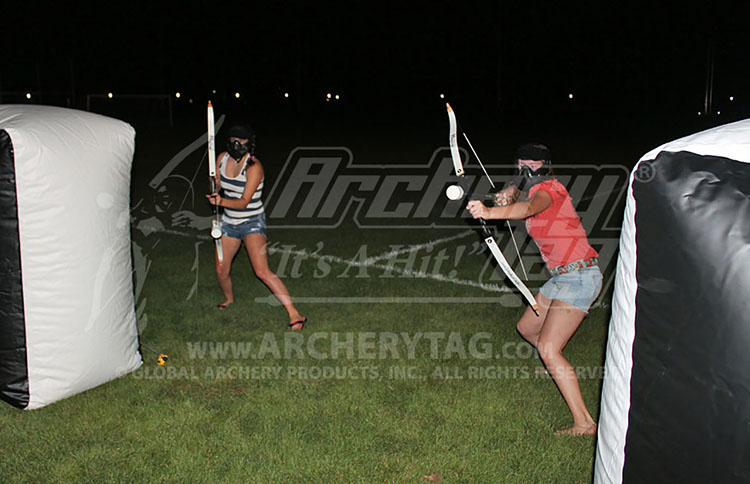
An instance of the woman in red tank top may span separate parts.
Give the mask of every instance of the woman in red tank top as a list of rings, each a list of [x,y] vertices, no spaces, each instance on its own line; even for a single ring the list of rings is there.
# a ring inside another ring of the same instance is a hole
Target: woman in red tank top
[[[586,435],[596,433],[597,427],[584,402],[574,367],[562,356],[562,350],[580,325],[601,289],[602,277],[598,267],[598,254],[590,245],[567,190],[554,176],[551,167],[549,150],[542,144],[526,144],[518,149],[516,156],[521,182],[518,187],[512,186],[497,194],[498,206],[488,207],[476,200],[469,202],[468,209],[474,218],[525,220],[528,232],[537,245],[552,277],[541,288],[536,298],[539,308],[539,316],[528,306],[517,324],[518,332],[538,350],[540,356],[561,392],[574,418],[573,426],[557,431],[556,435]],[[529,194],[523,197],[526,188]]]

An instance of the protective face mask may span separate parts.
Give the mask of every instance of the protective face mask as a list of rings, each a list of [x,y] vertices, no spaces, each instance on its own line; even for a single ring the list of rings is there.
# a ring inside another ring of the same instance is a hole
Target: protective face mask
[[[235,141],[227,143],[227,151],[232,158],[239,161],[244,155],[248,153],[249,149],[248,149],[247,145],[243,144],[240,142],[235,140]]]
[[[523,191],[531,187],[548,179],[549,165],[546,164],[535,171],[528,166],[523,166],[519,167],[517,176],[514,181],[518,188]]]

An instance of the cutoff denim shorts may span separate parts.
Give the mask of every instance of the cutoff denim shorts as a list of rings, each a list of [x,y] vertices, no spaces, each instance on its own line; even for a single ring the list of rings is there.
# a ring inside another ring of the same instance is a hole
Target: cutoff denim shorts
[[[222,235],[225,236],[241,240],[247,235],[252,234],[262,234],[267,239],[268,239],[265,213],[261,213],[250,218],[246,221],[240,224],[233,225],[222,220],[221,227]]]
[[[548,280],[540,289],[541,293],[550,300],[556,299],[573,306],[587,313],[591,306],[598,296],[602,285],[602,275],[598,266],[595,266],[555,276]]]

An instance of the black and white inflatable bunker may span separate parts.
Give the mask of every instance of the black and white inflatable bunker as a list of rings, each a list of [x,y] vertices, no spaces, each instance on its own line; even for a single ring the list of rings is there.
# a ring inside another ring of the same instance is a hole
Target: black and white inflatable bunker
[[[45,106],[0,105],[0,306],[0,398],[19,408],[34,409],[99,385],[138,368],[141,364],[135,315],[131,273],[129,191],[135,132],[131,126],[121,121],[85,112]]]
[[[632,483],[749,483],[750,475],[750,119],[698,133],[661,146],[644,156],[632,172],[622,232],[606,358],[594,479],[595,484]]]

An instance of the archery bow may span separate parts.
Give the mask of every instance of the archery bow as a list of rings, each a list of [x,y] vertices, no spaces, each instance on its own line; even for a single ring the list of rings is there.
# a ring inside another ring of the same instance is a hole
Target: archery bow
[[[488,180],[493,190],[497,190],[486,169],[465,132],[458,125],[456,120],[456,126],[461,132],[468,145]],[[506,219],[506,225],[509,231],[516,252],[524,275],[524,280],[528,280],[528,276],[516,241],[510,221]]]
[[[525,298],[531,307],[535,314],[539,315],[538,306],[531,292],[515,273],[510,266],[499,247],[485,221],[483,218],[479,218],[483,233],[485,243],[503,271]],[[458,185],[458,191],[454,190],[454,193],[469,194],[468,181],[466,177],[458,148],[457,135],[457,122],[455,114],[449,103],[446,103],[449,119],[450,130],[449,133],[449,145],[455,172],[459,180]],[[464,137],[466,140],[494,190],[495,186],[464,132]]]
[[[216,172],[215,145],[215,128],[213,107],[211,101],[208,101],[207,113],[208,131],[207,129],[208,143],[208,162],[210,183],[211,193],[216,193],[217,189]],[[218,260],[223,261],[223,252],[221,239],[220,216],[217,205],[212,205],[212,213],[214,216],[212,220],[211,235],[215,242]]]

